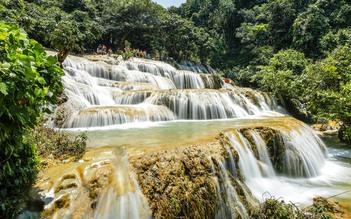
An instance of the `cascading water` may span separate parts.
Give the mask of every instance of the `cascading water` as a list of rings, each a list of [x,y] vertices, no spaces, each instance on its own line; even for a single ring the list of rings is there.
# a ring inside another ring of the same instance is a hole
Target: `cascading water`
[[[202,90],[194,90],[182,91],[177,90],[165,92],[162,91],[154,93],[144,101],[152,104],[165,105],[173,111],[179,119],[191,119],[200,120],[215,119],[240,118],[248,116],[251,114],[258,114],[263,111],[259,107],[252,104],[248,104],[249,100],[245,97],[239,95],[234,92],[224,91]]]
[[[239,156],[239,167],[246,179],[249,179],[255,177],[262,177],[262,173],[259,167],[259,164],[257,159],[256,159],[250,144],[249,144],[248,140],[244,138],[240,132],[238,132],[229,136],[229,140],[232,147],[238,152]]]
[[[184,61],[180,63],[179,66],[180,69],[185,70],[196,72],[203,73],[210,73],[214,71],[210,66],[208,70],[204,65],[203,65],[200,63],[186,62]]]
[[[275,172],[271,161],[267,150],[267,146],[266,144],[260,135],[257,131],[251,131],[251,134],[254,141],[254,143],[257,148],[258,153],[259,157],[258,156],[259,166],[261,170],[262,168],[262,175],[268,177],[273,177],[275,176]]]
[[[324,166],[326,154],[325,155],[326,148],[322,142],[315,135],[308,127],[304,127],[298,130],[293,130],[283,133],[288,137],[284,138],[284,142],[286,146],[286,150],[284,160],[284,166],[283,171],[289,175],[298,177],[305,176],[309,178],[318,176],[322,167]]]
[[[274,178],[277,170],[281,174],[296,177],[302,177],[311,178],[320,175],[320,169],[324,166],[326,154],[326,147],[315,135],[310,129],[301,125],[298,130],[293,130],[281,129],[277,132],[282,136],[283,141],[279,143],[280,151],[279,153],[272,154],[272,146],[268,146],[257,131],[253,130],[248,132],[248,136],[244,136],[239,130],[229,134],[228,137],[230,144],[239,154],[239,166],[246,179],[267,177]],[[270,157],[279,157],[280,161],[276,161],[280,168],[275,170]],[[250,138],[254,139],[250,144],[249,140]],[[271,155],[270,152],[267,150],[271,150]]]
[[[70,56],[64,63],[66,74],[63,78],[68,101],[57,107],[53,123],[54,127],[88,129],[91,140],[89,144],[92,151],[102,147],[125,148],[134,154],[165,153],[170,144],[174,147],[187,144],[197,139],[208,139],[208,136],[221,132],[217,139],[226,152],[215,157],[210,154],[208,171],[215,188],[216,203],[215,218],[249,218],[250,213],[247,207],[248,203],[254,206],[266,191],[278,197],[282,196],[290,201],[304,202],[316,195],[331,194],[324,191],[317,194],[318,188],[330,185],[337,187],[333,192],[341,190],[338,185],[351,179],[351,175],[345,175],[342,180],[337,179],[335,174],[345,170],[327,159],[326,147],[309,127],[289,117],[282,115],[285,111],[267,94],[229,86],[222,87],[223,83],[218,83],[218,76],[199,66],[193,67],[187,63],[181,66],[184,70],[178,70],[171,66],[161,62],[138,59],[131,61],[122,61],[109,64],[102,62],[94,62]],[[155,173],[163,166],[165,161],[153,165],[149,174],[139,186],[140,179],[129,172],[128,158],[125,154],[118,157],[113,177],[100,195],[93,213],[85,214],[89,218],[149,218],[149,208],[154,210],[158,207],[155,203],[163,195],[158,193],[158,184],[154,185],[158,194],[148,196],[149,206],[141,193],[149,192],[140,187],[151,182],[149,177],[164,177]],[[172,191],[175,185],[167,185],[166,191]],[[327,168],[334,168],[336,173],[326,172]],[[69,215],[76,210],[65,210],[65,214]],[[173,203],[176,208],[187,204]],[[192,171],[186,169],[180,174],[187,174]],[[83,184],[91,189],[88,182]],[[211,150],[209,146],[202,150]],[[188,178],[195,177],[191,173]],[[199,191],[206,189],[202,186]],[[193,194],[184,194],[189,197]]]
[[[63,125],[64,128],[76,128],[109,126],[113,125],[136,122],[154,122],[174,120],[174,116],[172,112],[167,108],[163,106],[151,105],[136,105],[114,106],[99,106],[87,107],[81,110],[77,113],[72,115]]]
[[[180,71],[167,64],[156,62],[123,62],[118,65],[110,65],[106,63],[97,63],[78,58],[68,58],[65,64],[66,74],[63,79],[68,98],[74,98],[74,102],[79,102],[82,108],[78,111],[60,119],[56,124],[64,128],[75,128],[103,126],[107,126],[128,123],[154,121],[165,121],[181,119],[201,120],[216,119],[241,118],[262,113],[262,112],[275,110],[274,105],[269,97],[264,98],[259,94],[253,94],[251,98],[257,99],[255,104],[240,91],[204,89],[204,84],[216,84],[210,80],[218,76]],[[142,88],[146,88],[145,83],[151,84],[158,90],[150,89],[139,89],[135,85],[139,83]],[[130,82],[133,89],[132,93],[128,87],[121,87],[121,82]],[[66,103],[59,111],[63,112],[71,111]],[[246,94],[255,92],[245,90]],[[180,90],[175,88],[193,88]]]
[[[219,208],[216,214],[215,218],[221,219],[222,218],[236,218],[240,215],[240,218],[248,218],[248,214],[244,206],[241,202],[239,196],[236,191],[228,175],[227,168],[221,161],[215,161],[218,165],[218,171],[216,170],[211,159],[211,170],[213,173],[213,178],[215,182],[216,187],[216,191],[219,198]]]
[[[128,170],[129,166],[128,157],[125,151],[124,151],[119,160],[114,160],[115,172],[115,177],[113,177],[109,187],[107,187],[100,197],[98,202],[94,216],[95,219],[126,218],[124,219],[147,218],[151,218],[149,211],[149,207],[147,202],[144,197],[134,176],[135,175],[130,175]]]

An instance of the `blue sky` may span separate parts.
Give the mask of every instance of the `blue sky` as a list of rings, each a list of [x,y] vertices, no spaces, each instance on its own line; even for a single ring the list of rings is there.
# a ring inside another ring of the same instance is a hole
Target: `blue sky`
[[[177,7],[181,5],[183,3],[187,1],[185,0],[152,0],[155,2],[161,5],[166,8],[170,7],[171,6],[175,6]]]

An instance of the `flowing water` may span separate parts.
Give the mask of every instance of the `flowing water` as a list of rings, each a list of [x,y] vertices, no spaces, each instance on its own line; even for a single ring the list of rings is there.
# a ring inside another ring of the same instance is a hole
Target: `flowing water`
[[[106,218],[149,218],[148,204],[140,189],[134,173],[130,170],[126,153],[133,155],[163,150],[181,145],[189,145],[217,138],[219,132],[226,143],[225,147],[229,155],[228,161],[221,160],[208,155],[212,176],[219,198],[215,218],[249,218],[248,213],[230,179],[244,178],[243,182],[239,180],[237,184],[248,188],[257,199],[262,201],[269,196],[281,197],[300,206],[310,204],[313,197],[318,196],[328,197],[349,190],[351,181],[350,150],[346,147],[332,146],[328,140],[326,146],[315,133],[306,125],[286,115],[284,109],[278,105],[275,99],[266,94],[222,84],[214,72],[186,63],[181,64],[182,70],[178,70],[165,63],[140,59],[112,64],[104,62],[93,62],[81,58],[69,57],[65,63],[66,74],[63,80],[68,101],[56,109],[56,115],[50,124],[55,127],[74,132],[87,132],[89,139],[88,152],[96,155],[90,159],[100,164],[104,158],[98,158],[107,151],[116,149],[124,151],[114,155],[110,163],[113,167],[114,174],[108,186],[99,196],[95,212],[84,213],[85,217]],[[267,127],[275,133],[277,138],[272,142],[280,142],[278,147],[267,145],[262,133],[262,127]],[[96,164],[79,168],[85,170],[77,175],[84,176]],[[350,200],[351,194],[346,193],[337,197],[341,200]],[[55,215],[72,215],[76,210],[72,209]],[[246,198],[250,199],[250,195],[245,193]],[[281,156],[274,158],[274,153]]]
[[[239,132],[228,133],[231,145],[238,151],[240,159],[239,168],[245,175],[246,183],[256,197],[260,200],[270,195],[277,198],[282,197],[287,201],[305,205],[310,203],[313,197],[318,196],[328,197],[342,192],[351,189],[351,165],[344,162],[342,155],[349,157],[351,150],[346,148],[342,150],[334,147],[329,147],[327,152],[324,145],[312,130],[301,123],[289,117],[250,117],[252,118],[241,119],[206,121],[184,121],[153,123],[143,123],[139,125],[119,126],[91,129],[87,132],[90,138],[89,147],[100,147],[112,145],[119,147],[125,147],[132,153],[141,153],[145,150],[151,151],[173,146],[175,142],[180,145],[193,143],[202,139],[214,137],[221,131],[233,128],[241,129],[246,127],[265,126],[279,130],[283,133],[290,148],[286,150],[294,151],[293,156],[286,155],[283,173],[275,170],[268,156],[267,148],[261,137],[256,132],[252,131],[259,153],[259,159],[256,158],[249,143]],[[344,194],[339,198],[351,199],[351,194]]]

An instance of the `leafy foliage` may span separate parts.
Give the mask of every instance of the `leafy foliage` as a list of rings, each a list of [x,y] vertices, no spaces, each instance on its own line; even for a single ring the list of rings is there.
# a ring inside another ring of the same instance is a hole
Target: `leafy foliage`
[[[169,22],[171,17],[174,18],[168,11],[150,0],[137,0],[133,1],[115,0],[105,0],[101,1],[93,0],[89,1],[85,0],[74,1],[42,0],[15,0],[20,2],[21,7],[14,3],[0,4],[0,18],[10,20],[24,28],[30,36],[36,39],[44,45],[48,47],[53,47],[59,50],[59,60],[61,63],[70,51],[80,52],[84,48],[93,51],[98,44],[102,43],[113,49],[114,51],[123,50],[123,44],[126,39],[131,43],[131,48],[146,51],[152,54],[161,53],[165,55],[167,54],[178,60],[185,59],[192,59],[206,63],[210,62],[216,51],[215,44],[219,45],[220,41],[215,31],[208,32],[206,28],[196,27],[191,21],[178,17],[171,21],[186,25],[183,29],[179,27],[169,32],[171,27]],[[182,51],[175,50],[174,45],[168,45],[168,40],[174,40],[174,36],[181,36],[181,41]],[[221,19],[217,19],[214,23],[218,26]]]
[[[351,123],[351,78],[351,45],[346,44],[338,47],[324,59],[315,63],[307,68],[303,83],[306,84],[304,92],[304,100],[307,104],[308,108],[313,114],[331,119],[340,119],[348,127]]]
[[[308,62],[302,53],[292,50],[281,51],[276,54],[270,59],[269,64],[259,67],[259,70],[253,78],[259,84],[261,88],[283,96],[288,99],[294,99],[305,105],[307,109],[316,119],[320,118],[327,119],[340,119],[344,124],[343,135],[340,135],[341,139],[351,141],[350,135],[351,115],[351,82],[351,49],[350,45],[346,43],[335,48],[332,52],[328,54],[326,58],[312,63]]]
[[[301,211],[294,205],[290,203],[286,203],[282,200],[278,200],[274,198],[269,198],[261,205],[259,211],[253,214],[252,217],[254,219],[268,219],[272,218],[279,219],[288,219],[303,218],[303,215]]]
[[[273,197],[268,198],[261,204],[259,209],[254,212],[251,216],[251,218],[256,219],[293,219],[297,218],[306,219],[316,218],[327,219],[331,218],[330,214],[336,213],[340,212],[336,205],[329,201],[325,198],[321,197],[317,197],[313,199],[313,204],[307,208],[302,210],[296,206],[292,203],[287,203],[281,199],[277,199]]]
[[[300,50],[311,56],[314,55],[320,55],[320,50],[319,39],[327,33],[327,31],[330,27],[328,22],[328,18],[323,14],[323,9],[316,7],[311,7],[305,12],[301,13],[295,21],[293,26],[294,44],[295,47]]]
[[[164,9],[149,0],[137,0],[135,1],[115,1],[105,8],[106,12],[102,16],[105,26],[106,34],[104,38],[106,42],[108,42],[115,48],[122,49],[124,41],[127,40],[132,44],[132,48],[138,48],[144,50],[151,49],[151,44],[157,37],[156,33],[159,33],[158,29],[160,28],[161,18],[164,12]]]
[[[206,33],[204,29],[195,27],[191,21],[181,18],[180,16],[175,14],[170,15],[166,16],[162,23],[162,27],[165,33],[168,33],[164,37],[164,47],[168,52],[171,57],[178,61],[185,60],[196,60],[198,57],[201,61],[206,62],[207,55],[214,50],[214,44],[213,40],[210,35]]]
[[[291,49],[281,51],[274,55],[270,60],[268,65],[262,66],[258,66],[259,70],[253,78],[255,80],[260,84],[263,89],[273,92],[275,94],[281,94],[284,96],[292,98],[298,98],[301,94],[301,88],[298,86],[302,86],[298,83],[301,79],[300,78],[303,71],[306,67],[308,63],[307,59],[304,56],[304,54]]]
[[[0,217],[5,218],[13,217],[18,212],[20,201],[14,197],[19,197],[24,194],[33,181],[35,176],[37,161],[35,150],[36,146],[27,141],[26,136],[31,128],[35,126],[43,112],[50,112],[45,106],[55,103],[57,97],[61,92],[63,88],[60,78],[63,72],[57,64],[57,58],[50,56],[48,57],[42,46],[37,42],[28,38],[26,33],[22,30],[16,27],[0,23],[0,122],[0,143],[1,147],[0,154],[0,161],[1,165],[0,174],[0,199],[2,200],[0,208]]]
[[[37,150],[39,155],[44,158],[48,158],[51,154],[53,159],[58,159],[63,160],[72,157],[74,161],[80,159],[85,152],[87,139],[87,135],[85,133],[79,134],[74,134],[61,132],[45,126],[44,124],[41,124],[35,128],[27,137],[30,142],[37,145]]]

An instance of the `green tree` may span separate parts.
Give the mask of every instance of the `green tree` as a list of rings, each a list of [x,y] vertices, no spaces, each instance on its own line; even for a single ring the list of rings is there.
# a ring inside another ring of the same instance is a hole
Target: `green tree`
[[[308,8],[307,12],[300,13],[294,22],[293,27],[293,44],[296,49],[305,53],[307,56],[316,58],[322,54],[322,50],[319,43],[321,38],[327,33],[330,28],[328,21],[328,17],[324,16],[324,11],[313,5]]]
[[[101,26],[94,21],[90,19],[87,12],[75,11],[69,15],[63,14],[63,16],[58,18],[58,22],[46,40],[48,40],[53,48],[59,49],[58,59],[61,64],[71,51],[75,49],[80,52],[82,46],[85,45],[94,43],[97,39],[101,38],[103,31]]]
[[[82,11],[87,10],[87,6],[84,0],[73,0],[75,1],[69,0],[63,0],[61,8],[62,8],[65,12],[70,13],[76,10],[78,10]]]
[[[340,119],[344,124],[344,132],[340,137],[347,141],[351,141],[351,72],[351,46],[348,44],[339,46],[323,60],[317,62],[309,66],[306,70],[306,72],[303,77],[303,83],[305,86],[303,100],[306,104],[308,108],[317,118],[334,119]]]
[[[0,17],[2,20],[6,20],[9,23],[15,24],[20,23],[18,24],[25,25],[26,23],[26,16],[24,16],[23,17],[25,8],[24,1],[22,0],[1,0],[0,3]]]
[[[258,66],[259,70],[253,78],[253,80],[258,82],[259,86],[263,89],[267,91],[273,92],[275,94],[281,94],[283,97],[291,99],[298,99],[303,91],[300,83],[302,74],[308,64],[308,61],[305,57],[303,53],[290,49],[286,50],[283,50],[274,55],[269,61],[269,64],[264,66]]]
[[[26,198],[26,193],[32,184],[35,177],[37,161],[35,149],[35,145],[29,143],[26,139],[26,135],[30,134],[30,130],[37,124],[39,118],[43,112],[48,112],[47,105],[55,103],[57,97],[61,94],[63,87],[60,79],[63,72],[57,64],[57,58],[50,56],[48,57],[42,46],[37,42],[28,38],[25,32],[16,27],[0,23],[0,144],[1,148],[0,153],[0,218],[10,218],[15,216],[21,208],[22,200]]]
[[[50,34],[50,40],[51,44],[54,48],[59,49],[58,58],[59,63],[63,63],[63,62],[69,54],[71,50],[78,47],[76,36],[74,36],[72,32],[71,27],[62,22],[57,25],[57,26],[54,31]]]
[[[188,60],[194,60],[201,61],[205,63],[210,59],[211,55],[215,48],[215,40],[202,28],[195,27],[193,22],[183,18],[176,14],[171,14],[165,16],[161,27],[164,34],[161,36],[165,39],[163,47],[168,51],[169,55],[177,61]]]
[[[336,47],[340,45],[344,45],[351,42],[351,30],[350,28],[346,28],[344,29],[338,29],[336,33],[332,32],[334,31],[330,31],[320,40],[320,44],[324,52],[327,53],[333,51]]]
[[[151,49],[152,42],[156,36],[160,27],[161,17],[165,11],[162,7],[154,3],[150,0],[137,0],[133,1],[127,1],[113,2],[102,16],[106,32],[104,36],[105,42],[109,42],[114,48],[122,49],[124,41],[127,40],[132,44],[132,48],[144,49]]]
[[[287,0],[281,0],[279,1],[272,1],[267,4],[267,8],[270,15],[268,22],[268,25],[271,37],[270,38],[270,45],[274,45],[276,51],[287,48],[291,45],[292,41],[292,26],[297,15],[295,7],[294,2]]]

